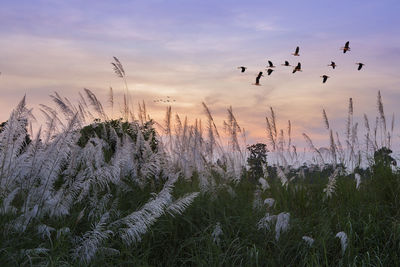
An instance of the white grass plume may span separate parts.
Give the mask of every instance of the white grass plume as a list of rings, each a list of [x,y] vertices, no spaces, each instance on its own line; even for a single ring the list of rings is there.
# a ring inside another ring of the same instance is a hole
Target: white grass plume
[[[274,205],[275,201],[276,200],[272,198],[268,198],[264,200],[264,205],[265,205],[269,208],[270,208]]]
[[[84,88],[84,90],[88,99],[93,107],[100,117],[106,119],[107,117],[105,113],[101,103],[97,98],[93,92],[86,88]]]
[[[288,179],[283,171],[280,167],[281,166],[277,166],[277,174],[281,182],[282,186],[287,187],[288,183]]]
[[[270,187],[267,181],[262,177],[260,177],[259,180],[258,180],[261,186],[262,191],[264,191],[270,188]]]
[[[191,193],[188,193],[186,194],[182,197],[170,204],[166,210],[169,214],[173,216],[177,214],[180,215],[191,205],[194,200],[199,194],[199,192],[195,192]]]
[[[348,243],[347,239],[348,241],[347,234],[345,232],[341,231],[342,232],[338,232],[335,237],[340,239],[341,246],[342,250],[342,254],[343,256],[345,252],[348,244]]]
[[[327,185],[323,191],[325,192],[327,197],[329,198],[334,194],[336,187],[336,183],[337,177],[339,173],[340,169],[338,168],[336,168],[333,173],[329,176]]]
[[[51,239],[51,232],[55,231],[55,228],[52,227],[44,224],[39,224],[37,227],[37,231],[40,236],[41,236],[43,240],[45,236],[46,237],[49,239]]]
[[[276,149],[276,140],[274,136],[274,131],[272,126],[268,117],[266,117],[267,130],[268,138],[272,147],[272,151],[275,151]]]
[[[356,173],[353,175],[355,176],[356,184],[356,189],[359,189],[359,187],[361,183],[361,178],[360,174]]]
[[[289,228],[289,226],[290,214],[287,212],[282,212],[278,214],[277,217],[275,228],[275,237],[278,242],[279,239],[281,234],[286,232]]]
[[[310,248],[312,246],[315,240],[312,238],[308,236],[303,236],[302,239]]]
[[[7,195],[6,196],[3,200],[2,198],[2,203],[0,211],[0,214],[15,213],[17,212],[17,209],[11,205],[12,202],[17,194],[19,193],[20,189],[21,188],[17,187]]]
[[[213,242],[218,245],[219,245],[221,239],[220,238],[221,235],[223,235],[223,230],[222,230],[220,222],[217,222],[211,235],[213,239]]]
[[[102,243],[110,237],[114,233],[110,230],[107,230],[107,223],[109,219],[110,215],[107,211],[106,213],[102,215],[97,223],[93,225],[91,230],[85,233],[82,238],[78,238],[79,242],[77,247],[73,251],[73,257],[81,262],[88,265],[96,254]]]
[[[171,193],[173,186],[177,179],[177,175],[171,177],[166,183],[163,188],[156,196],[151,199],[139,210],[132,213],[127,216],[120,219],[113,223],[113,227],[114,226],[119,228],[118,233],[122,240],[126,245],[130,245],[137,242],[141,240],[141,236],[146,233],[149,227],[154,224],[159,217],[164,214],[166,207],[172,202],[172,198]]]
[[[268,231],[272,229],[271,228],[272,223],[276,220],[277,216],[275,215],[271,215],[270,213],[266,213],[264,217],[260,219],[257,225],[257,227],[259,230],[264,229]]]

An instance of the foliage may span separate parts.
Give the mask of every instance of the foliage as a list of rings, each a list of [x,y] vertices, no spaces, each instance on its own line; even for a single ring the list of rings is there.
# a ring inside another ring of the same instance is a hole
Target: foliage
[[[105,141],[108,145],[108,149],[103,150],[106,157],[106,161],[108,162],[114,154],[116,150],[117,142],[113,136],[114,132],[118,137],[120,142],[121,142],[124,135],[128,136],[136,143],[139,130],[143,136],[145,141],[149,142],[151,148],[153,152],[157,152],[158,148],[158,142],[156,132],[153,126],[154,122],[150,120],[141,125],[136,122],[131,122],[123,121],[122,118],[117,120],[110,120],[102,122],[98,119],[95,120],[95,123],[88,125],[84,127],[80,130],[80,137],[77,143],[81,148],[85,147],[89,140],[96,137],[101,139]]]
[[[392,154],[392,150],[386,147],[383,147],[374,152],[374,163],[373,168],[390,168],[393,164],[393,166],[397,166],[396,160],[389,154]]]
[[[247,159],[247,163],[249,167],[249,173],[250,177],[253,182],[257,181],[259,177],[264,177],[264,169],[266,168],[267,160],[267,152],[266,144],[261,143],[257,143],[247,147],[247,149],[250,153],[250,154]]]

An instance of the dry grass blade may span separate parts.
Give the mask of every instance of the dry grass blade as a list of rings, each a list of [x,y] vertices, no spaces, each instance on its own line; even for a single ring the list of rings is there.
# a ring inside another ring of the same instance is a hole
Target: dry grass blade
[[[291,141],[291,122],[292,121],[288,120],[288,132],[287,130],[288,136],[288,150],[290,153]]]
[[[113,67],[114,72],[116,73],[118,77],[122,78],[124,77],[122,72],[121,71],[115,63],[111,63]]]
[[[276,120],[275,114],[272,107],[270,107],[271,116],[272,128],[274,131],[274,135],[276,139],[277,136]]]
[[[121,63],[118,59],[119,58],[113,57],[115,61],[111,63],[113,67],[114,72],[116,73],[118,77],[123,78],[125,77],[125,72],[123,67]]]
[[[349,99],[348,116],[346,124],[346,135],[348,142],[350,139],[352,125],[353,115],[353,103],[352,98]]]
[[[205,103],[203,101],[202,104],[206,113],[207,117],[210,122],[210,124],[212,124],[214,131],[214,133],[218,136],[216,137],[220,138],[220,136],[217,128],[211,113],[209,109]]]
[[[144,125],[144,124],[147,120],[148,119],[145,102],[143,100],[142,104],[138,103],[139,115],[139,119],[142,125]]]
[[[330,128],[328,119],[325,109],[323,109],[323,117],[326,129],[329,130],[329,128]]]
[[[378,148],[377,135],[378,126],[379,122],[379,118],[377,116],[375,122],[374,130],[373,135],[374,133],[374,141],[373,139],[374,147],[377,148]]]
[[[86,88],[84,88],[84,90],[86,93],[87,97],[90,102],[90,103],[94,108],[97,113],[103,118],[104,118],[105,120],[106,116],[104,112],[103,108],[100,102],[95,95],[95,94],[88,89]]]
[[[338,132],[336,132],[336,144],[337,142],[336,149],[337,153],[338,151],[339,159],[340,163],[343,164],[345,163],[345,155],[343,147],[340,140]]]
[[[165,124],[164,130],[165,128],[165,133],[167,136],[171,136],[171,117],[172,115],[171,110],[171,106],[168,106],[166,110],[166,114],[164,122]]]
[[[113,89],[110,85],[109,93],[108,102],[110,105],[112,114],[111,116],[113,117],[114,100],[114,98]]]
[[[336,166],[337,162],[336,151],[336,146],[334,141],[333,132],[331,128],[330,133],[330,150],[333,161],[333,165]]]
[[[319,160],[322,165],[324,164],[324,160],[321,153],[314,145],[311,139],[307,134],[303,133],[303,137],[305,138],[306,142],[311,150],[315,152],[316,153]]]
[[[379,90],[378,92],[377,103],[379,115],[382,123],[383,125],[383,131],[386,132],[386,120],[384,112],[383,104],[381,94]]]
[[[50,96],[57,105],[67,118],[74,116],[74,112],[70,106],[66,103],[65,102],[57,92],[55,92],[54,95],[50,95]]]
[[[369,121],[367,116],[368,115],[364,114],[364,124],[367,131],[369,134],[370,130]]]
[[[234,116],[233,111],[231,106],[227,111],[228,111],[228,122],[227,124],[224,120],[224,125],[225,131],[229,134],[230,138],[230,142],[233,149],[235,152],[235,150],[241,152],[240,146],[239,143],[237,136],[237,134],[241,132],[241,129]]]
[[[268,118],[269,117],[266,117],[267,131],[268,136],[271,146],[272,144],[273,150],[271,151],[275,151],[276,149],[276,144],[274,136],[272,127],[270,122]]]

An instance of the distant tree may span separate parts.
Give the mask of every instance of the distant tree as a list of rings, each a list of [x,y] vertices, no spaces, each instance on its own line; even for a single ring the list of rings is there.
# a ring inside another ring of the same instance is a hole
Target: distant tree
[[[261,143],[257,143],[247,147],[247,149],[250,153],[249,157],[247,159],[247,163],[249,167],[249,173],[250,179],[254,182],[256,182],[259,178],[264,176],[264,170],[263,166],[266,166],[267,162],[267,152],[266,144]]]
[[[126,122],[121,119],[117,120],[111,120],[103,122],[96,118],[93,123],[84,127],[80,131],[81,135],[79,139],[77,144],[82,147],[84,147],[90,139],[95,136],[104,140],[109,145],[109,149],[104,152],[107,162],[110,160],[115,151],[117,143],[111,131],[114,130],[118,138],[122,138],[123,134],[126,134],[130,136],[135,143],[136,141],[139,130],[146,141],[150,141],[150,146],[153,152],[158,152],[158,141],[155,130],[153,126],[154,122],[152,120],[148,121],[141,125],[136,122]]]
[[[374,161],[373,170],[377,170],[379,168],[384,168],[386,169],[391,168],[392,164],[393,166],[397,166],[397,163],[395,159],[390,155],[393,152],[389,148],[383,147],[378,150],[374,152]]]

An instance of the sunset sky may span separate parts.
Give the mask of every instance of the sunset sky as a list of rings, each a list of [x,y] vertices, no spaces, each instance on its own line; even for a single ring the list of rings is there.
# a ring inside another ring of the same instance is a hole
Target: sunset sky
[[[265,141],[265,117],[272,105],[282,126],[290,119],[299,140],[302,132],[306,132],[316,140],[325,133],[321,113],[325,107],[332,126],[343,134],[349,97],[353,97],[356,117],[366,113],[373,119],[375,115],[377,91],[381,90],[386,114],[398,113],[400,98],[400,0],[316,1],[284,1],[170,0],[71,1],[41,0],[37,1],[3,0],[0,9],[0,121],[6,120],[12,109],[25,94],[29,105],[40,120],[39,103],[52,104],[49,95],[56,91],[72,100],[78,99],[78,92],[87,87],[105,102],[110,85],[118,92],[123,93],[123,81],[114,74],[110,64],[113,56],[118,57],[124,66],[131,93],[136,100],[145,100],[151,116],[159,120],[164,116],[166,103],[153,103],[154,99],[170,97],[177,100],[172,105],[173,112],[191,118],[204,118],[201,102],[207,103],[220,126],[226,115],[226,108],[232,106],[239,124],[246,129],[250,141]],[[277,65],[275,72],[261,79],[262,86],[253,86],[257,72],[265,69],[268,59]],[[291,69],[281,66],[285,59],[292,64],[302,63],[303,72],[292,74]],[[344,54],[339,49],[349,40],[351,52]],[[333,70],[327,66],[332,59],[338,64],[337,70]],[[296,46],[300,46],[300,57],[291,56]],[[357,71],[356,61],[365,63],[365,69]],[[249,67],[243,75],[237,68],[242,65]],[[326,84],[322,84],[322,74],[330,75]]]

